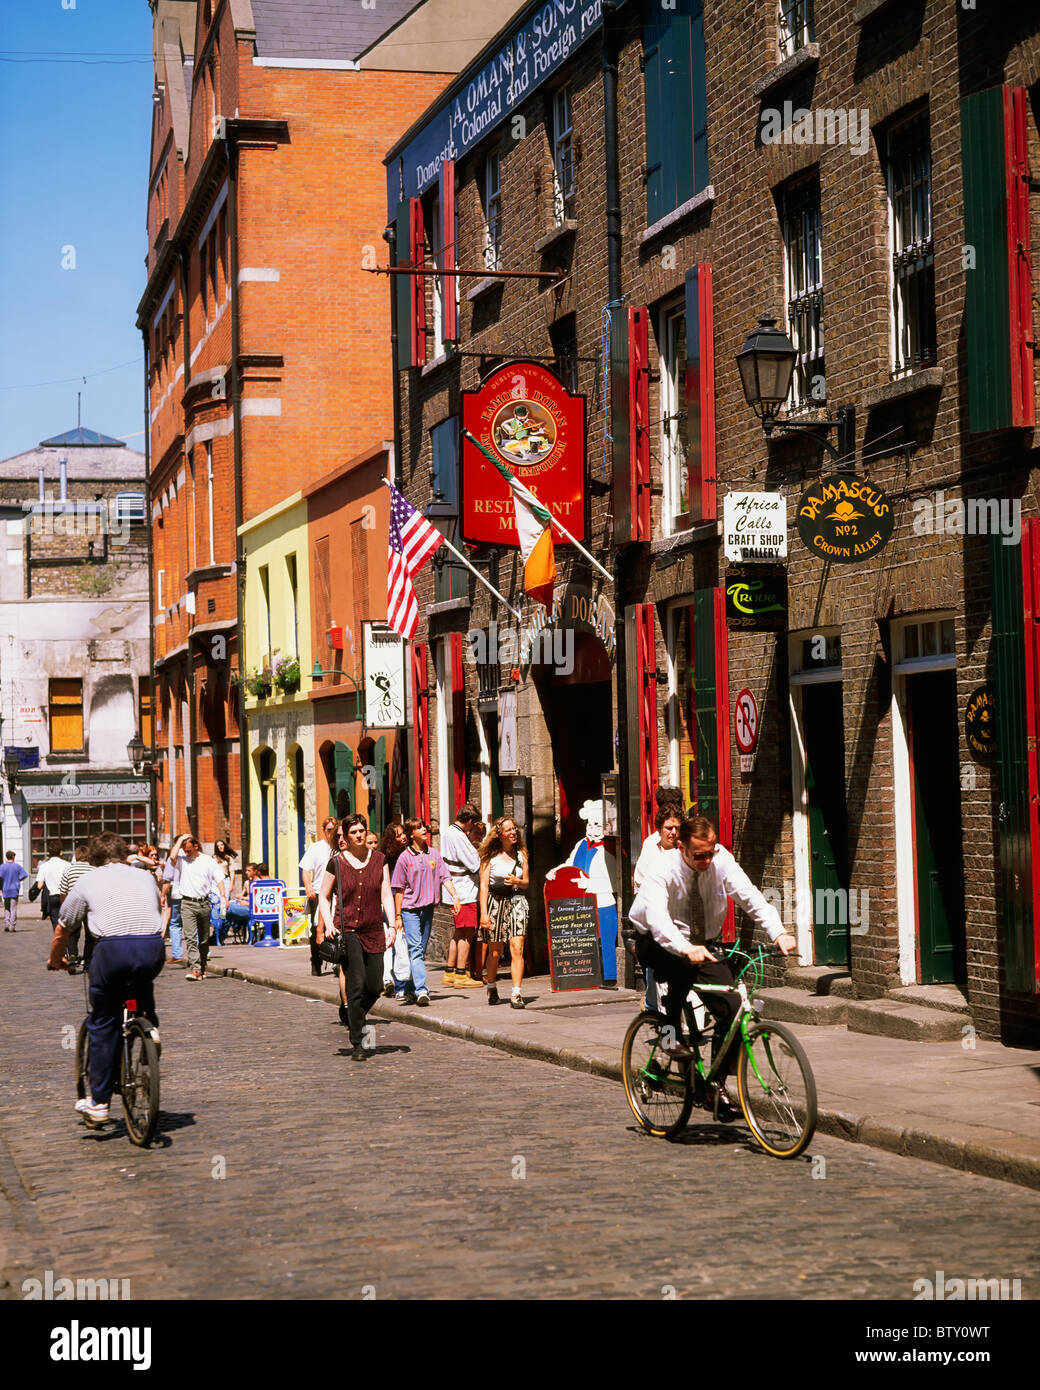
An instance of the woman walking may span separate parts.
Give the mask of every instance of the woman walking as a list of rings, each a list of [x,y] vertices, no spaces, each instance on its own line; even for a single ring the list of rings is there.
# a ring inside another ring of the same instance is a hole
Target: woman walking
[[[398,859],[391,882],[395,898],[395,928],[403,926],[408,945],[414,996],[405,994],[404,1003],[413,999],[420,1006],[429,1006],[430,998],[426,980],[425,952],[432,929],[434,907],[438,900],[441,887],[445,885],[452,899],[452,911],[457,919],[461,904],[445,864],[439,852],[429,846],[429,830],[423,821],[408,818],[403,825],[409,842]]]
[[[345,955],[341,968],[345,980],[349,1035],[355,1062],[368,1059],[363,1043],[366,1015],[381,992],[383,950],[394,938],[394,927],[385,925],[384,914],[394,917],[389,875],[383,853],[366,845],[367,825],[365,817],[357,813],[343,819],[340,829],[345,847],[337,851],[325,873],[319,897],[320,937],[343,935]],[[334,920],[330,902],[335,890],[337,903]]]
[[[524,964],[524,939],[528,928],[529,906],[524,894],[529,884],[527,859],[519,829],[511,818],[499,818],[480,848],[481,865],[479,894],[480,914],[479,939],[487,945],[486,964],[488,1003],[494,1005],[500,1002],[496,981],[499,960],[504,943],[509,940],[512,983],[511,1008],[525,1008],[521,988]]]
[[[411,973],[407,943],[403,931],[398,931],[394,938],[393,945],[387,948],[384,955],[383,974],[383,992],[385,996],[403,999],[408,990]],[[408,842],[403,826],[395,821],[386,828],[378,847],[385,857],[391,879],[398,859],[405,849]],[[387,921],[388,926],[393,925],[393,914]]]

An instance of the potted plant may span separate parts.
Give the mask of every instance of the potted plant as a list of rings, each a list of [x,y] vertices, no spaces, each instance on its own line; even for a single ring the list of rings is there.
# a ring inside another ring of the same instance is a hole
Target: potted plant
[[[244,682],[248,693],[258,699],[268,698],[272,692],[272,685],[270,673],[266,671],[252,671]]]
[[[301,682],[301,673],[299,661],[297,657],[287,658],[280,659],[275,667],[273,675],[274,684],[282,694],[293,694],[299,691]]]

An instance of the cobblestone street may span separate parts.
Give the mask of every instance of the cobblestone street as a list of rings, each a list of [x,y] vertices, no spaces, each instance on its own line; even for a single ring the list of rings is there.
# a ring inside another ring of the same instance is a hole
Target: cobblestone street
[[[602,1297],[912,1299],[915,1279],[945,1276],[1021,1278],[1024,1300],[1040,1290],[1040,1194],[823,1137],[802,1160],[778,1163],[755,1150],[739,1125],[690,1129],[684,1142],[669,1144],[638,1134],[618,1084],[395,1024],[376,1023],[377,1055],[361,1065],[348,1060],[345,1031],[330,1006],[218,976],[194,985],[167,967],[157,985],[164,1051],[159,1139],[148,1152],[129,1145],[117,1100],[108,1130],[88,1132],[73,1113],[73,1052],[63,1046],[85,1013],[82,980],[43,973],[45,928],[34,926],[5,940],[0,965],[5,1005],[0,1062],[7,1084],[0,1109],[5,1295],[17,1299],[28,1277],[129,1279],[132,1298],[411,1297],[574,1298]],[[732,1242],[707,1244],[705,1222],[731,1224]]]

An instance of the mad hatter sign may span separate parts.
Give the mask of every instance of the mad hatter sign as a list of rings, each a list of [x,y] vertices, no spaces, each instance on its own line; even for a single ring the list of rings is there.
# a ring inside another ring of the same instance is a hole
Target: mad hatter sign
[[[894,524],[892,509],[886,494],[877,486],[851,473],[830,475],[808,488],[799,501],[797,511],[797,526],[802,541],[813,553],[824,559],[839,563],[856,563],[867,559],[881,550],[890,538]]]
[[[503,365],[489,375],[478,390],[462,392],[462,424],[488,452],[494,454],[580,542],[584,537],[584,469],[585,397],[569,393],[558,378],[538,363],[522,360]],[[462,537],[468,542],[515,547],[519,546],[512,495],[507,481],[463,434],[462,451]]]

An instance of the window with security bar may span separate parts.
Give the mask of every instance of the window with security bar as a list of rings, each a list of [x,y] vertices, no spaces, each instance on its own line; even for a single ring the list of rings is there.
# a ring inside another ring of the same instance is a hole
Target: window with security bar
[[[552,130],[554,178],[554,221],[559,226],[574,215],[574,199],[573,131],[571,109],[571,93],[569,87],[563,87],[554,93]]]
[[[500,269],[501,195],[499,155],[495,152],[488,155],[485,161],[484,169],[482,203],[485,221],[485,241],[484,260],[486,269],[495,270]]]
[[[781,58],[786,58],[815,41],[814,20],[814,0],[780,0],[778,11],[778,44]]]
[[[932,225],[930,147],[927,111],[922,111],[892,128],[887,135],[887,178],[890,216],[892,321],[892,375],[896,378],[935,364],[937,355],[934,283],[934,255]]]
[[[819,183],[814,179],[799,184],[783,195],[783,232],[785,259],[785,280],[788,333],[797,351],[792,383],[791,402],[793,410],[804,409],[826,402],[820,198]]]

